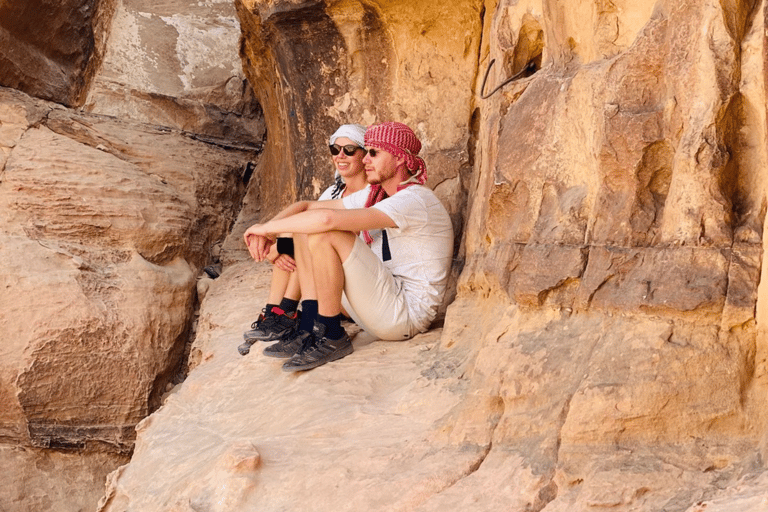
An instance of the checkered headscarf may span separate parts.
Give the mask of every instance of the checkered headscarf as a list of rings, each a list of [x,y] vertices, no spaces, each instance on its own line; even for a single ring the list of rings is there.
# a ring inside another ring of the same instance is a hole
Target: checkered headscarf
[[[423,185],[427,179],[426,165],[423,159],[417,156],[421,149],[421,143],[414,133],[407,125],[396,122],[386,122],[370,126],[365,133],[365,145],[370,148],[380,149],[390,153],[395,156],[399,156],[405,158],[407,170],[411,173],[411,177],[398,185],[398,191],[412,185]],[[369,207],[384,199],[388,196],[381,185],[371,185],[365,207]],[[372,239],[368,231],[363,231],[364,239],[368,244],[372,243]]]

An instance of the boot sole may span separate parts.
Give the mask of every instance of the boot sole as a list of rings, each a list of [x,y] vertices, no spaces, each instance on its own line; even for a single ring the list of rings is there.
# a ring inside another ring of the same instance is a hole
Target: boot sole
[[[290,332],[290,329],[286,329],[285,331],[278,333],[272,333],[268,335],[264,336],[249,336],[247,332],[243,333],[243,337],[244,341],[252,344],[257,341],[264,342],[269,342],[279,340],[289,332]]]
[[[294,356],[296,352],[289,354],[285,353],[281,353],[269,352],[263,351],[263,354],[268,357],[283,359],[288,359]]]

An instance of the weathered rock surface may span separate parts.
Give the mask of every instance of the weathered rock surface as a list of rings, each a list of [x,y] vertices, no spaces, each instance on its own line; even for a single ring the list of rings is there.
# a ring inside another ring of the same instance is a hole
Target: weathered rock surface
[[[343,360],[300,376],[284,376],[256,353],[238,362],[233,348],[250,317],[217,316],[224,292],[214,291],[203,304],[210,316],[199,344],[202,361],[182,388],[142,427],[134,460],[113,476],[102,510],[219,510],[219,503],[246,509],[381,510],[705,510],[760,510],[767,495],[761,490],[766,384],[763,271],[766,162],[765,95],[765,10],[762,2],[509,2],[499,4],[412,2],[236,2],[246,38],[243,50],[246,72],[263,104],[271,136],[259,174],[260,190],[251,190],[240,224],[274,210],[297,190],[308,194],[325,135],[341,117],[351,121],[393,118],[410,123],[424,136],[433,183],[463,226],[463,270],[439,340],[418,338],[407,344],[358,341],[358,351]],[[183,426],[192,421],[192,436],[209,449],[192,460],[181,453]],[[145,492],[147,468],[161,466],[173,490]],[[237,290],[253,279],[236,265],[215,285]],[[297,170],[296,182],[281,186],[277,177],[285,168]],[[204,404],[213,422],[185,413]],[[522,76],[490,95],[498,83],[522,70]],[[179,449],[170,461],[160,457],[169,444]],[[409,431],[401,430],[401,413],[409,417]],[[237,227],[228,247],[236,248]]]
[[[100,511],[343,510],[688,511],[757,511],[766,508],[766,306],[763,256],[766,203],[766,11],[764,1],[508,1],[236,1],[245,74],[264,110],[269,139],[224,252],[225,272],[209,284],[192,353],[193,372],[140,426],[132,462],[111,474]],[[241,232],[250,221],[268,216],[294,197],[311,195],[327,183],[325,138],[339,123],[387,120],[409,122],[423,139],[431,184],[448,205],[461,238],[456,267],[458,290],[441,327],[405,343],[382,343],[358,334],[353,355],[302,375],[288,375],[256,351],[243,359],[234,349],[263,304],[269,268],[245,262]],[[157,339],[155,347],[179,334],[164,313],[134,301],[170,288],[169,281],[190,285],[195,251],[183,243],[192,232],[175,212],[185,204],[183,180],[173,173],[152,172],[168,182],[158,184],[139,172],[141,192],[177,223],[165,229],[156,212],[142,225],[149,203],[115,209],[119,180],[105,171],[84,175],[84,186],[55,175],[57,216],[46,216],[39,184],[23,177],[36,156],[26,149],[33,141],[67,149],[72,136],[96,141],[93,128],[73,129],[69,114],[28,109],[3,115],[41,120],[20,132],[3,124],[5,173],[0,186],[11,276],[30,264],[68,295],[45,299],[45,313],[26,313],[46,329],[33,332],[34,350],[11,344],[9,362],[36,355],[37,367],[0,389],[12,407],[0,412],[6,438],[56,441],[46,418],[114,443],[120,431],[81,428],[104,410],[129,423],[151,409],[126,406],[110,387],[97,409],[66,401],[56,410],[45,397],[66,398],[49,354],[54,341],[81,363],[61,370],[72,372],[90,362],[82,354],[126,352],[133,364],[155,365],[121,340]],[[158,73],[113,114],[154,120],[155,94],[184,97],[175,70],[165,82]],[[174,14],[136,2],[115,17],[123,35],[133,23],[166,28]],[[109,184],[92,210],[72,200],[97,179]],[[114,54],[93,97],[109,98],[110,73],[127,75]],[[65,305],[74,307],[84,321],[56,338]],[[165,335],[140,330],[142,317],[167,323]],[[88,345],[109,325],[131,334]],[[101,152],[84,151],[77,158],[109,170]],[[82,251],[76,240],[99,231],[101,244]],[[33,278],[18,284],[8,281],[28,295],[42,285]],[[196,112],[185,126],[182,115],[167,114],[180,129],[196,125]],[[150,161],[130,145],[126,162]],[[165,297],[182,310],[187,294]],[[117,249],[132,256],[115,260],[103,255]],[[99,144],[116,147],[106,127]],[[16,392],[15,383],[30,384],[33,392]],[[145,385],[141,396],[160,396]],[[76,396],[98,398],[92,388]],[[0,298],[11,311],[18,302]]]
[[[0,507],[5,511],[95,511],[99,497],[104,493],[104,483],[109,474],[117,467],[131,458],[127,455],[119,455],[108,451],[78,452],[39,449],[17,446],[0,445],[0,466],[4,469],[0,474]]]
[[[260,106],[244,76],[241,61],[237,53],[241,29],[231,0],[166,0],[159,2],[144,0],[121,0],[117,4],[102,65],[95,76],[83,108],[90,112],[180,129],[227,146],[244,147],[260,146],[264,135],[264,123]]]
[[[378,510],[381,503],[389,503],[388,510],[407,509],[463,473],[475,454],[466,454],[450,462],[448,454],[436,453],[432,426],[461,397],[432,378],[422,376],[441,332],[437,330],[399,344],[374,342],[362,332],[356,338],[354,355],[304,375],[289,375],[280,370],[281,361],[262,356],[258,345],[245,359],[235,351],[243,330],[265,299],[270,276],[268,265],[245,262],[229,266],[221,277],[213,282],[202,307],[192,360],[198,363],[185,382],[167,398],[163,408],[140,425],[134,460],[112,476],[102,510],[362,510]],[[154,473],[156,483],[142,490],[148,470]],[[202,407],[192,416],[187,408],[192,402]]]
[[[673,346],[661,338],[665,325],[616,317],[609,325],[601,316],[525,313],[494,298],[460,298],[451,306],[445,326],[405,343],[379,342],[358,334],[353,355],[302,375],[281,373],[280,363],[255,351],[243,359],[235,350],[239,337],[265,299],[269,268],[245,262],[232,265],[211,286],[203,305],[192,359],[198,365],[160,410],[141,424],[132,462],[112,475],[101,511],[176,510],[423,510],[588,510],[609,507],[621,510],[678,510],[715,496],[758,465],[753,443],[724,435],[719,442],[678,432],[677,442],[660,439],[665,426],[685,427],[685,418],[649,414],[655,390],[665,387],[669,410],[686,410],[691,388],[676,394],[680,374],[697,372],[691,357],[711,363],[723,353],[697,355],[696,347]],[[637,382],[631,394],[618,388],[610,401],[590,388],[596,381],[609,378],[616,383]],[[707,402],[693,404],[703,417],[715,415],[729,403],[727,389]],[[615,358],[623,353],[643,355],[645,366],[634,370]],[[644,374],[661,366],[670,368],[655,381],[648,382]],[[611,347],[613,331],[623,333],[621,353]],[[598,441],[606,434],[613,440],[609,445]],[[655,328],[660,338],[650,342]]]
[[[0,92],[0,194],[3,205],[0,248],[3,290],[0,323],[4,337],[0,377],[0,467],[7,468],[0,482],[0,511],[93,510],[103,492],[105,476],[126,460],[133,446],[135,424],[155,408],[169,381],[178,379],[193,322],[196,276],[211,257],[211,248],[222,241],[236,215],[265,133],[260,107],[244,78],[237,51],[240,28],[231,2],[123,2],[18,2],[0,7],[0,82],[67,105],[84,107],[79,114],[5,91]]]
[[[38,448],[113,452],[118,463],[132,447],[135,425],[159,405],[160,396],[179,371],[194,312],[196,275],[210,260],[210,250],[229,230],[244,193],[243,172],[257,156],[254,152],[224,150],[173,131],[87,114],[80,114],[0,88],[0,260],[3,270],[0,276],[0,327],[4,340],[0,353],[0,439],[5,444],[25,447],[27,455]],[[1,501],[24,492],[14,486],[3,486]],[[34,510],[67,510],[55,505]],[[16,486],[28,485],[22,478]]]
[[[82,104],[94,73],[101,63],[115,7],[115,0],[26,0],[21,2],[7,1],[0,3],[0,86],[15,88],[34,96],[71,106]]]
[[[233,250],[240,247],[239,233],[257,217],[276,212],[295,196],[314,197],[331,181],[326,172],[317,172],[327,164],[327,137],[341,124],[352,122],[367,124],[384,120],[399,120],[412,126],[423,142],[422,154],[429,160],[428,182],[451,211],[456,232],[460,234],[467,182],[472,164],[468,155],[472,132],[467,128],[472,114],[472,87],[477,71],[477,55],[482,32],[482,2],[475,0],[428,2],[306,2],[238,0],[236,4],[244,36],[242,51],[245,72],[263,108],[269,139],[256,174],[257,183],[250,187],[238,225],[225,247]]]

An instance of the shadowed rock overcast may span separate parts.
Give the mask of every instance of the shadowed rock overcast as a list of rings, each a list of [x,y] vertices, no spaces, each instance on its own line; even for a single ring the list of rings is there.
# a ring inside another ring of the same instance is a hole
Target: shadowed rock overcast
[[[0,3],[0,287],[0,468],[0,511],[49,511],[401,510],[624,511],[747,512],[768,508],[766,456],[766,292],[762,283],[766,197],[766,11],[764,1],[649,0],[265,1],[28,0]],[[450,212],[457,236],[451,293],[442,319],[427,333],[398,344],[356,334],[354,354],[309,372],[287,375],[257,350],[242,358],[235,349],[266,300],[269,266],[248,261],[242,230],[297,198],[312,197],[332,181],[326,138],[340,123],[404,121],[421,137],[431,185]],[[199,278],[205,264],[224,263],[219,279]]]

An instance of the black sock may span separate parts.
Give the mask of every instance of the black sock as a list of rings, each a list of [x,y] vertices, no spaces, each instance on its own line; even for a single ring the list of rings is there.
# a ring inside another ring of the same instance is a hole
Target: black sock
[[[288,313],[292,313],[296,311],[300,301],[291,299],[284,297],[281,302],[279,306],[284,312]]]
[[[317,318],[318,306],[317,300],[305,300],[301,302],[302,308],[302,312],[299,329],[311,333],[313,329],[314,323]]]
[[[274,304],[266,304],[265,309],[265,316],[271,314],[272,312],[272,308],[275,307],[279,307],[278,305]]]
[[[344,334],[344,330],[341,326],[340,321],[340,316],[338,315],[331,317],[326,317],[318,314],[317,319],[318,321],[326,326],[325,335],[328,338],[332,340],[337,340],[341,338]]]

